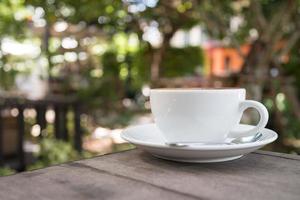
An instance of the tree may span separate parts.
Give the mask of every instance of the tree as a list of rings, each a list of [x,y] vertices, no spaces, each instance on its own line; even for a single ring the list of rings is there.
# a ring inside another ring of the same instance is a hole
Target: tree
[[[277,1],[267,0],[261,1],[257,0],[249,1],[203,1],[193,1],[193,4],[197,5],[201,14],[201,18],[203,25],[211,36],[219,38],[227,43],[227,45],[235,47],[239,53],[244,59],[243,71],[238,75],[240,84],[248,88],[251,94],[252,98],[259,100],[271,98],[273,102],[275,125],[279,132],[284,132],[285,124],[283,114],[277,107],[276,94],[283,93],[287,99],[287,102],[292,105],[291,113],[300,121],[300,106],[296,91],[293,82],[293,76],[287,76],[284,66],[291,51],[300,38],[300,14],[298,11],[300,6],[299,1],[290,0],[284,1]],[[240,50],[240,45],[248,42],[251,46],[250,51],[246,56]],[[235,19],[239,20],[238,24],[233,25]]]
[[[27,20],[26,15],[26,13],[24,9],[24,5],[22,1],[16,1],[4,0],[0,2],[0,80],[1,86],[0,84],[0,89],[6,89],[10,87],[11,86],[11,82],[13,82],[14,73],[13,71],[7,72],[4,69],[4,65],[6,64],[7,60],[7,55],[4,54],[1,48],[2,46],[3,38],[8,36],[17,38],[19,39],[24,38],[25,34],[24,33],[24,28],[23,30],[24,25]],[[16,15],[17,11],[21,15]]]

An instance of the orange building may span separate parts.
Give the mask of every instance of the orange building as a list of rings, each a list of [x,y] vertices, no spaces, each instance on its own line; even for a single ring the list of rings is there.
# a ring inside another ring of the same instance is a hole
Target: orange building
[[[204,59],[205,57],[204,66],[204,74],[210,76],[210,75],[214,76],[225,77],[233,73],[237,73],[240,72],[244,61],[243,59],[235,48],[230,48],[222,47],[219,45],[210,45],[212,46],[205,47],[204,50]],[[249,51],[250,49],[250,45],[243,45],[241,48],[242,53],[246,55]]]

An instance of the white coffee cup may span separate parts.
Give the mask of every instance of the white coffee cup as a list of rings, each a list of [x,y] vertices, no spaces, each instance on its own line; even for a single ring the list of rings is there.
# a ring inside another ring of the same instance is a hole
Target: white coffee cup
[[[161,131],[167,142],[223,142],[229,137],[238,137],[254,135],[256,133],[260,131],[266,126],[268,119],[268,112],[265,106],[257,101],[249,100],[245,100],[246,90],[241,88],[233,89],[151,89],[150,98],[151,109],[155,119],[155,123]],[[233,132],[233,130],[239,123],[243,113],[247,108],[253,108],[257,110],[260,116],[260,119],[258,123],[253,129],[242,132]]]

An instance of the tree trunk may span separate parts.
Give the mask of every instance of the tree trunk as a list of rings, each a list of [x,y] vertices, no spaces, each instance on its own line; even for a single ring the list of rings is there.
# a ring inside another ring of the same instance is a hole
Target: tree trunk
[[[244,85],[248,90],[250,94],[251,98],[260,101],[262,100],[262,92],[265,84],[267,80],[266,80],[269,74],[268,71],[269,66],[268,63],[268,58],[269,60],[268,54],[269,50],[267,46],[264,42],[260,40],[256,40],[253,44],[249,53],[246,58],[242,68],[242,73],[241,77],[239,81],[241,85]]]
[[[165,34],[164,39],[162,45],[159,49],[155,50],[154,50],[152,59],[151,68],[151,81],[152,85],[156,85],[156,84],[160,77],[160,69],[162,61],[164,57],[166,51],[169,46],[170,41],[172,37],[175,32],[176,31],[172,32],[167,34]]]
[[[158,80],[159,78],[159,70],[162,58],[164,52],[163,47],[157,50],[154,50],[151,66],[151,81],[152,83]]]

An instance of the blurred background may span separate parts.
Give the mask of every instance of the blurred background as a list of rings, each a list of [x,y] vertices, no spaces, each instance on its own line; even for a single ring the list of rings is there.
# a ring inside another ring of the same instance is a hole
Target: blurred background
[[[179,88],[198,87],[243,87],[247,89],[247,98],[263,102],[268,108],[270,115],[268,127],[280,134],[278,140],[264,149],[272,151],[299,154],[300,150],[300,34],[300,2],[295,0],[239,0],[233,1],[199,0],[31,0],[0,0],[0,167],[0,175],[6,175],[21,171],[39,168],[53,164],[134,148],[120,138],[121,131],[129,125],[153,122],[149,101],[150,88],[165,87]],[[255,111],[249,109],[242,118],[243,123],[256,124],[258,116]]]

